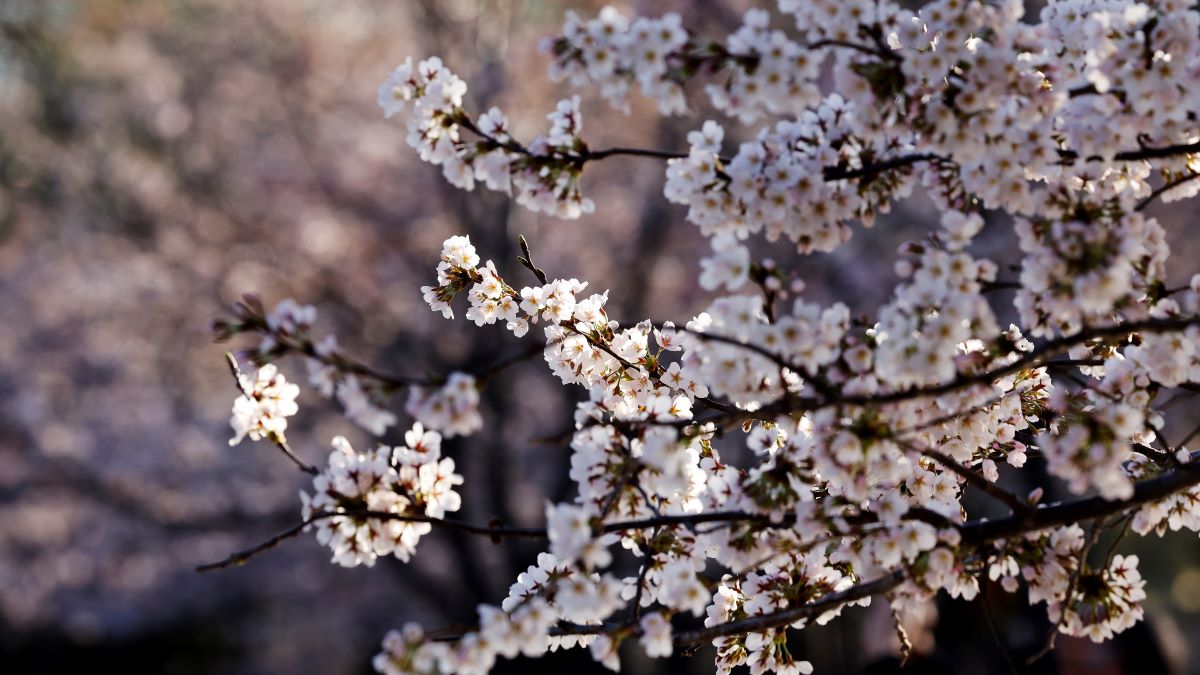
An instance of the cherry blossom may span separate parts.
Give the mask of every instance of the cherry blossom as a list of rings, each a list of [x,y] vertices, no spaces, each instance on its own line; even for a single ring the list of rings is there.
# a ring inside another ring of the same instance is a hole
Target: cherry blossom
[[[256,333],[260,363],[294,353],[307,358],[312,388],[340,401],[348,417],[378,436],[399,421],[386,396],[407,390],[405,446],[357,452],[342,438],[303,501],[304,522],[342,565],[370,564],[382,554],[410,559],[420,538],[435,527],[544,539],[544,550],[497,605],[480,604],[477,623],[445,640],[430,640],[415,626],[388,635],[374,664],[381,673],[486,673],[499,659],[586,646],[594,660],[616,671],[621,643],[635,639],[650,657],[667,657],[692,644],[713,643],[717,672],[810,673],[814,666],[788,650],[788,634],[881,599],[899,622],[939,594],[973,602],[993,583],[1044,608],[1055,631],[1104,641],[1141,620],[1146,592],[1136,556],[1115,553],[1125,534],[1200,529],[1200,477],[1187,439],[1165,438],[1168,396],[1188,396],[1200,381],[1200,276],[1171,288],[1166,227],[1143,210],[1157,199],[1187,199],[1199,191],[1200,11],[1179,1],[1059,0],[1026,18],[1023,3],[935,0],[912,10],[890,1],[780,0],[773,9],[750,8],[727,36],[707,38],[684,27],[680,16],[630,17],[610,7],[589,18],[570,11],[560,34],[543,41],[552,76],[578,89],[547,115],[548,131],[522,144],[502,111],[468,112],[467,85],[437,57],[401,63],[378,89],[384,116],[402,120],[410,147],[460,189],[482,184],[535,211],[575,220],[595,210],[580,188],[588,164],[624,155],[665,159],[663,193],[696,228],[705,252],[689,269],[708,298],[675,320],[615,316],[604,281],[551,276],[535,265],[524,237],[520,266],[490,259],[465,236],[448,237],[420,294],[433,313],[521,342],[579,401],[560,441],[569,447],[571,494],[545,504],[540,528],[449,520],[466,497],[442,441],[485,429],[479,394],[495,373],[458,371],[419,380],[385,376],[347,357],[332,337],[314,338],[315,310],[287,300],[270,313],[246,300],[217,334]],[[806,254],[835,252],[911,195],[920,195],[938,215],[888,259],[862,261],[896,273],[882,305],[851,313],[851,304],[807,296],[799,273],[751,252],[780,246]],[[695,122],[686,149],[592,148],[583,137],[582,102],[594,94],[627,111],[635,88],[665,115],[686,114],[694,87],[727,119]],[[242,382],[233,422],[237,437],[281,437],[297,391],[267,366]],[[1013,239],[1012,260],[988,259],[976,242],[1000,229]],[[1025,468],[1034,460],[1072,496],[1051,500],[1056,484]],[[1107,558],[1092,550],[1099,535],[1118,531]]]

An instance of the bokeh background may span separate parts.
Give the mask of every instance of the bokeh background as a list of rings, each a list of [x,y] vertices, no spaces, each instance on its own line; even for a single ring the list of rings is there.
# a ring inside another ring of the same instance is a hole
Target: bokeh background
[[[321,332],[336,332],[347,351],[392,372],[413,374],[479,367],[526,348],[507,333],[441,319],[422,304],[418,286],[430,281],[442,239],[467,233],[483,255],[517,278],[515,237],[526,234],[546,272],[611,289],[610,313],[621,319],[687,319],[706,303],[693,282],[706,245],[661,194],[662,166],[655,159],[617,159],[590,168],[584,182],[599,211],[574,223],[533,215],[493,192],[458,192],[408,150],[401,125],[384,121],[374,102],[376,86],[403,57],[438,54],[469,83],[472,109],[501,105],[523,139],[545,129],[545,115],[568,89],[549,82],[536,40],[558,30],[565,6],[556,0],[0,0],[0,670],[7,673],[52,673],[114,667],[128,673],[365,673],[385,631],[411,619],[435,626],[472,621],[477,602],[496,602],[538,551],[518,541],[498,546],[442,531],[424,538],[413,564],[382,559],[375,568],[337,569],[311,537],[298,538],[240,568],[200,575],[191,570],[297,523],[303,476],[265,444],[226,445],[234,389],[207,325],[244,292],[257,292],[270,305],[288,296],[319,306]],[[535,362],[507,371],[485,393],[485,432],[447,445],[466,476],[464,519],[539,525],[545,500],[570,498],[566,447],[542,440],[568,428],[575,396]],[[1068,638],[1031,673],[1200,673],[1200,543],[1190,534],[1122,544],[1140,555],[1152,586],[1145,625],[1100,648]],[[857,311],[870,311],[889,295],[898,244],[922,236],[935,221],[918,196],[834,254],[797,258],[790,250],[757,242],[757,251],[794,268],[817,301],[845,300]],[[919,651],[907,672],[1008,673],[981,606],[940,601],[912,631]],[[796,649],[825,673],[895,672],[893,630],[879,604],[796,637]],[[641,100],[626,117],[585,94],[585,137],[596,147],[622,144],[678,150],[707,113],[700,95],[690,118],[662,120]],[[300,455],[322,464],[331,437],[343,433],[359,446],[370,441],[331,405],[307,390],[289,436]],[[1047,627],[1041,612],[992,588],[988,606],[1016,661],[1040,649]],[[681,11],[687,24],[720,38],[737,25],[744,2],[623,2],[629,12]],[[1170,225],[1179,282],[1187,282],[1199,252],[1185,206],[1157,211]],[[502,665],[499,672],[602,672],[582,653]],[[625,666],[635,673],[711,673],[710,659],[646,661],[633,649]],[[1006,265],[1020,260],[1010,231],[999,221],[988,226],[977,250]],[[1167,431],[1179,436],[1197,410],[1178,405]],[[284,360],[284,374],[303,381],[303,364]],[[569,4],[592,14],[601,3],[580,0]],[[731,123],[734,139],[754,132]]]

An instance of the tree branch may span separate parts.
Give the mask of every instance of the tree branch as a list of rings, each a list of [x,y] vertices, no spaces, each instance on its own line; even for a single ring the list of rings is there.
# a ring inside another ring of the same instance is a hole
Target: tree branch
[[[933,459],[952,472],[965,479],[967,483],[978,488],[991,497],[1007,505],[1012,511],[1014,515],[1027,517],[1033,510],[1028,503],[1011,493],[1001,488],[982,475],[962,465],[954,459],[935,449],[913,449]]]
[[[1200,484],[1200,465],[1195,460],[1200,454],[1193,454],[1193,461],[1153,478],[1138,482],[1134,487],[1134,494],[1130,499],[1110,501],[1098,496],[1068,500],[1040,506],[1027,517],[1012,516],[989,520],[985,519],[966,522],[960,529],[964,544],[975,545],[1094,518],[1107,516],[1168,497],[1178,492]]]
[[[1200,179],[1200,172],[1194,173],[1186,174],[1166,183],[1152,191],[1150,195],[1139,201],[1135,207],[1135,211],[1141,211],[1148,207],[1156,198],[1169,191],[1175,188],[1197,179]]]
[[[713,640],[720,637],[763,631],[788,625],[802,619],[810,619],[836,607],[891,590],[904,581],[906,573],[902,570],[898,570],[869,582],[863,582],[842,591],[828,594],[808,604],[790,608],[767,614],[724,623],[701,629],[677,633],[674,640],[676,645],[684,648]]]

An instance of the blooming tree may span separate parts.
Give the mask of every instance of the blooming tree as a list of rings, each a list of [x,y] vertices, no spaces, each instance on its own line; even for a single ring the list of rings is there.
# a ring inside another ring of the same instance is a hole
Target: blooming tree
[[[387,375],[344,354],[333,335],[314,334],[315,309],[288,300],[269,311],[251,296],[215,325],[219,338],[254,333],[262,342],[243,354],[261,369],[248,376],[232,361],[240,392],[231,421],[235,437],[270,440],[314,478],[295,529],[205,569],[238,562],[308,529],[341,566],[370,565],[381,555],[408,560],[433,528],[451,528],[495,539],[540,538],[548,545],[498,605],[481,605],[474,630],[426,632],[414,624],[386,636],[374,666],[383,673],[485,673],[497,659],[583,646],[615,671],[621,642],[635,639],[652,658],[714,644],[718,671],[808,673],[813,667],[788,652],[788,631],[835,620],[846,607],[882,601],[900,618],[939,593],[974,600],[987,579],[1043,605],[1057,632],[1103,641],[1141,620],[1145,594],[1136,556],[1092,549],[1102,535],[1200,529],[1200,466],[1184,439],[1163,438],[1164,408],[1175,395],[1200,389],[1200,274],[1183,287],[1169,287],[1165,231],[1144,209],[1153,202],[1188,198],[1200,191],[1200,41],[1200,11],[1179,0],[1060,0],[1025,18],[1021,1],[938,0],[913,11],[886,0],[779,0],[774,13],[754,8],[723,42],[694,34],[674,15],[630,18],[609,7],[592,19],[568,13],[561,35],[544,41],[551,76],[625,109],[635,89],[666,115],[686,114],[695,83],[747,140],[732,148],[719,121],[698,123],[685,152],[618,147],[595,150],[584,140],[579,95],[558,103],[544,136],[517,140],[499,108],[476,114],[463,104],[467,85],[436,57],[400,64],[378,90],[384,114],[404,122],[408,144],[456,186],[504,191],[528,209],[572,220],[595,209],[579,182],[589,163],[626,155],[664,159],[666,200],[683,206],[713,251],[699,262],[698,284],[717,297],[684,325],[653,319],[624,324],[608,316],[607,295],[576,279],[549,278],[521,239],[520,269],[485,260],[464,235],[447,239],[424,299],[442,317],[501,326],[532,347],[484,371],[418,379]],[[456,521],[462,478],[441,451],[442,439],[480,431],[479,392],[503,367],[539,354],[564,386],[584,388],[568,436],[576,498],[546,505],[544,528]],[[853,317],[845,304],[819,306],[771,259],[754,260],[744,241],[757,236],[804,253],[833,250],[917,189],[942,213],[924,240],[903,246],[892,296],[871,318]],[[285,434],[298,390],[270,363],[289,354],[306,360],[310,384],[374,436],[399,423],[390,398],[406,390],[404,445],[356,449],[339,436],[324,467],[308,466],[289,446]],[[997,263],[970,253],[986,217],[1014,227],[1023,256],[1017,277],[1003,280]],[[1045,504],[1043,487],[1019,495],[1000,481],[1000,468],[1019,476],[1034,459],[1077,496]],[[1017,324],[1002,326],[997,317],[995,289],[1014,288]],[[968,509],[963,497],[976,492],[1005,513],[988,519]],[[636,574],[621,576],[618,562],[633,558]]]

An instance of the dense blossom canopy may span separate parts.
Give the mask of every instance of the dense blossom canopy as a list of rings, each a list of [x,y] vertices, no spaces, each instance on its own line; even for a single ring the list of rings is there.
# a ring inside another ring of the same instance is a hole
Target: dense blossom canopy
[[[499,369],[414,380],[383,375],[341,353],[334,338],[313,336],[314,309],[288,300],[270,312],[250,299],[218,326],[221,336],[256,332],[263,342],[249,354],[260,365],[292,352],[307,358],[310,384],[376,436],[399,421],[387,408],[390,395],[408,388],[406,446],[356,450],[337,437],[326,468],[309,467],[292,455],[284,436],[297,390],[270,364],[240,379],[233,440],[267,438],[313,474],[313,494],[303,494],[303,520],[340,565],[372,564],[379,555],[410,559],[423,535],[442,525],[494,537],[545,537],[549,545],[498,606],[481,605],[475,630],[427,635],[415,624],[388,635],[374,665],[384,673],[485,673],[497,659],[587,645],[595,659],[616,670],[618,645],[634,638],[654,658],[711,641],[719,673],[747,664],[752,672],[811,673],[787,648],[787,630],[825,622],[879,594],[899,617],[941,592],[971,601],[985,578],[1012,592],[1023,586],[1061,633],[1105,640],[1140,620],[1145,592],[1136,556],[1091,550],[1106,528],[1145,534],[1200,527],[1200,471],[1185,444],[1162,439],[1162,405],[1172,389],[1200,386],[1200,274],[1187,287],[1168,287],[1165,230],[1142,210],[1154,200],[1187,199],[1200,190],[1200,89],[1200,13],[1184,1],[1061,0],[1026,18],[1021,1],[937,0],[913,12],[886,0],[779,0],[774,13],[754,8],[723,42],[692,34],[675,15],[630,18],[609,7],[592,19],[569,12],[561,35],[544,41],[552,76],[581,89],[548,115],[549,131],[526,143],[514,138],[502,110],[474,114],[463,106],[468,85],[436,57],[400,64],[378,90],[385,116],[403,121],[409,144],[458,188],[505,191],[526,208],[568,219],[596,210],[579,185],[587,163],[628,154],[666,159],[664,193],[712,243],[712,255],[699,261],[698,285],[719,295],[684,325],[649,319],[625,325],[607,315],[608,295],[577,279],[549,279],[523,244],[525,272],[484,260],[466,236],[446,240],[424,301],[448,320],[460,309],[477,326],[497,324],[534,345],[555,377],[586,392],[569,433],[574,500],[545,504],[545,529],[471,524],[444,518],[462,504],[453,459],[441,457],[441,439],[480,431],[479,390]],[[756,236],[805,253],[838,249],[853,231],[918,190],[942,212],[925,240],[905,246],[894,268],[901,281],[874,317],[854,317],[845,304],[817,305],[774,261],[753,259],[745,240]],[[703,80],[708,99],[748,140],[733,148],[720,122],[698,123],[686,152],[629,148],[592,149],[584,140],[579,97],[594,92],[621,109],[636,89],[665,115],[686,114],[692,81]],[[1023,257],[1015,279],[969,251],[986,222],[1012,223]],[[1043,505],[1041,489],[1016,495],[999,482],[1003,464],[1019,472],[1033,456],[1080,498]],[[1009,514],[983,520],[963,505],[966,491],[980,492]],[[1014,287],[1017,324],[1001,325],[991,290]],[[634,577],[616,573],[619,548],[638,560]]]

